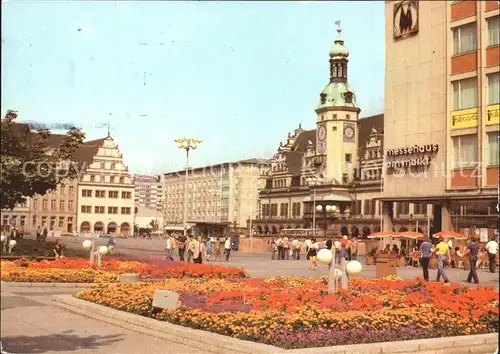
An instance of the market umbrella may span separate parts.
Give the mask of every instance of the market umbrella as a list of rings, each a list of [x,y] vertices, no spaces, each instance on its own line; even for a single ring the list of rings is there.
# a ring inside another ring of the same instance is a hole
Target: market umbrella
[[[417,240],[420,239],[424,239],[425,237],[425,235],[421,233],[415,232],[405,231],[407,232],[402,232],[396,237],[401,237],[401,238]]]
[[[452,231],[442,231],[433,235],[433,237],[438,238],[442,237],[445,238],[452,238],[456,240],[463,240],[468,239],[468,237],[462,234]]]
[[[390,232],[376,232],[369,235],[368,234],[368,238],[372,239],[375,238],[382,238],[399,237],[400,235],[400,233]]]

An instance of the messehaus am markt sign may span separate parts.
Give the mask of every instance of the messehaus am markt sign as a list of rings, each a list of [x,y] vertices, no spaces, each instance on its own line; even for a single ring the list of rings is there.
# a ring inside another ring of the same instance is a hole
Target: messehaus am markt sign
[[[385,164],[386,170],[388,174],[406,172],[413,170],[416,172],[426,170],[430,165],[432,157],[438,152],[439,148],[438,144],[428,144],[424,145],[417,145],[392,149],[387,150]]]

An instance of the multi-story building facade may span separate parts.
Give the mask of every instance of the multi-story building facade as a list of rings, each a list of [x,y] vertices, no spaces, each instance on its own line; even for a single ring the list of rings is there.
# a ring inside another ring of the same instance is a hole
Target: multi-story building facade
[[[483,228],[492,233],[497,224],[497,212],[499,177],[500,37],[498,1],[386,1],[386,75],[385,92],[384,152],[386,163],[384,170],[384,229],[391,229],[394,219],[393,202],[421,201],[433,205],[433,231],[448,230],[462,231],[473,228]]]
[[[164,196],[163,187],[162,176],[138,175],[134,175],[133,180],[135,187],[135,202],[136,206],[141,206],[158,211],[162,211],[163,209]]]
[[[275,234],[284,229],[294,229],[301,228],[312,229],[315,223],[316,234],[330,236],[344,234],[352,234],[362,236],[381,229],[381,203],[376,199],[381,197],[382,189],[384,119],[383,114],[359,119],[360,108],[357,103],[354,90],[348,82],[348,61],[349,51],[345,46],[339,29],[339,35],[329,53],[330,74],[329,82],[320,94],[318,105],[315,110],[316,114],[316,129],[304,130],[300,125],[294,132],[289,134],[285,142],[280,144],[270,169],[263,174],[260,195],[260,211],[253,223],[256,234]],[[426,204],[403,202],[396,205],[397,212],[394,218],[394,227],[400,230],[418,230],[426,233],[429,222]],[[334,212],[326,211],[328,206],[336,208]],[[318,205],[322,207],[322,211],[315,210]]]
[[[225,223],[239,228],[246,227],[248,219],[258,212],[258,185],[261,172],[269,166],[269,160],[249,159],[240,161],[214,165],[190,169],[188,173],[187,196],[187,221],[192,224],[199,223]],[[164,175],[165,207],[165,220],[167,227],[183,229],[184,200],[185,192],[185,170],[167,173]]]
[[[128,168],[124,163],[122,155],[117,145],[110,135],[105,138],[87,142],[80,150],[80,154],[85,155],[89,162],[80,179],[78,185],[77,224],[81,233],[94,232],[113,233],[124,236],[130,235],[133,231],[135,207],[134,198],[135,189]]]

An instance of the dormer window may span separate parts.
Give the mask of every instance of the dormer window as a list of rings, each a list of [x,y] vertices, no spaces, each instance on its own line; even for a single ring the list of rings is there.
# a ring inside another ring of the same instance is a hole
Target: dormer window
[[[320,100],[321,104],[325,104],[326,102],[326,95],[325,93],[321,93],[320,96]]]
[[[344,93],[344,99],[346,103],[352,104],[353,94],[352,92],[348,91]]]

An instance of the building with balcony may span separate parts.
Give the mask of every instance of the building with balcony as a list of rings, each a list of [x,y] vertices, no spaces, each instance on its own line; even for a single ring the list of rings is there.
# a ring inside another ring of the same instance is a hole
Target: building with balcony
[[[161,212],[163,209],[164,196],[163,187],[162,176],[140,175],[134,175],[133,180],[135,187],[135,202],[136,206],[140,206],[145,207],[149,209],[153,209]]]
[[[86,167],[78,183],[77,223],[79,233],[113,233],[117,235],[126,236],[130,235],[133,231],[135,207],[134,198],[135,189],[128,168],[124,163],[123,156],[113,138],[109,135],[105,138],[87,142],[79,150],[79,159],[87,162]]]
[[[217,225],[229,225],[235,228],[246,228],[247,221],[258,212],[258,186],[261,172],[269,167],[269,160],[252,159],[237,161],[189,169],[188,173],[187,194],[187,221],[192,226],[196,224]],[[164,173],[165,209],[165,221],[167,230],[183,230],[183,223],[185,180],[185,170]]]
[[[417,200],[432,205],[433,231],[450,230],[467,232],[471,229],[486,228],[491,235],[497,226],[498,214],[497,210],[499,178],[500,38],[498,1],[459,1],[437,2],[415,1],[386,1],[386,67],[384,133],[384,229],[391,230],[395,215],[394,202],[401,203]]]

